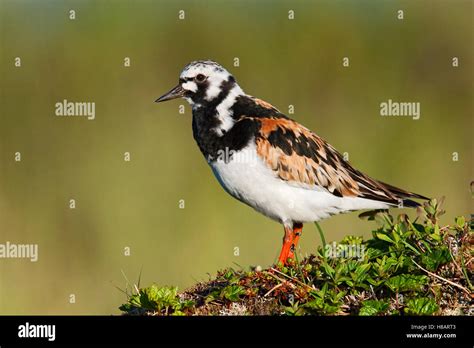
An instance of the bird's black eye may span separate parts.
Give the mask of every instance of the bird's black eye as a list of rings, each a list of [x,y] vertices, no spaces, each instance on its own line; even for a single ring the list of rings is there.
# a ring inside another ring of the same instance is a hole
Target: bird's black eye
[[[195,76],[195,78],[196,82],[201,83],[205,81],[206,80],[206,76],[202,74],[199,74]]]

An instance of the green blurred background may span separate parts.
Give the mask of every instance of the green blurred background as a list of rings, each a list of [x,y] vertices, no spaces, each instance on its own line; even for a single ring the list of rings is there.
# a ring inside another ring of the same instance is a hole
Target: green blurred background
[[[190,107],[183,116],[177,110],[184,100],[157,105],[153,101],[176,84],[182,66],[195,59],[214,59],[229,69],[245,91],[268,101],[287,113],[289,103],[296,107],[293,117],[333,144],[340,151],[349,153],[351,163],[375,178],[432,197],[446,196],[444,223],[472,211],[469,183],[472,178],[473,54],[473,1],[465,1],[235,1],[0,1],[0,243],[39,243],[39,261],[0,259],[0,314],[116,314],[126,297],[113,286],[125,287],[122,271],[135,282],[142,268],[142,284],[178,285],[181,290],[227,266],[271,265],[278,257],[283,228],[227,195],[218,185],[192,138]],[[356,213],[337,216],[321,223],[328,240],[337,240],[348,234],[369,236],[374,223],[359,220]],[[421,102],[421,120],[379,116],[379,104],[388,100]],[[54,104],[63,100],[96,102],[96,119],[56,117]],[[304,254],[314,251],[319,241],[315,227],[308,224],[299,251]],[[350,68],[342,67],[342,57],[350,57]],[[131,67],[123,67],[124,57],[131,57]],[[69,20],[69,9],[76,10],[76,20]],[[22,68],[14,67],[15,57],[21,57]],[[452,67],[452,57],[459,57],[459,68]],[[397,20],[398,9],[403,9],[405,20]],[[123,153],[131,152],[131,162],[124,162]],[[295,10],[295,20],[288,20],[288,10]],[[69,209],[70,198],[76,199],[76,209]],[[13,161],[17,150],[22,156],[22,162]],[[131,247],[131,256],[124,256],[124,247]],[[185,10],[185,20],[178,19],[179,10]],[[76,304],[69,303],[70,293],[76,296]],[[235,56],[240,59],[240,67],[233,66]],[[179,200],[185,200],[185,209],[179,209]],[[453,161],[453,152],[459,153],[459,161]],[[234,247],[239,247],[240,255],[234,256]]]

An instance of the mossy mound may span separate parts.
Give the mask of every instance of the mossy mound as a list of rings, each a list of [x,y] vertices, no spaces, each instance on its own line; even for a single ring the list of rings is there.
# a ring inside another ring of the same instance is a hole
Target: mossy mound
[[[474,267],[472,221],[468,222],[464,217],[458,217],[452,225],[440,226],[438,218],[443,212],[435,199],[418,208],[418,218],[412,222],[407,215],[401,214],[395,220],[387,211],[362,214],[380,225],[373,233],[373,238],[365,241],[361,237],[348,236],[338,243],[332,243],[318,249],[316,254],[300,260],[295,260],[285,267],[280,265],[264,270],[257,268],[236,270],[231,268],[218,272],[216,277],[206,282],[197,283],[191,288],[180,293],[176,287],[162,287],[155,285],[145,288],[127,291],[128,301],[119,308],[124,314],[135,315],[474,315],[473,271]]]

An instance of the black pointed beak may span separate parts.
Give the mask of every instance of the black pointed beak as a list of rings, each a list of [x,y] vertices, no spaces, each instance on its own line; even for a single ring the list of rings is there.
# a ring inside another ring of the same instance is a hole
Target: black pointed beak
[[[155,102],[161,102],[170,100],[182,97],[184,96],[185,90],[180,86],[182,85],[178,85],[175,87],[167,93],[157,99]]]

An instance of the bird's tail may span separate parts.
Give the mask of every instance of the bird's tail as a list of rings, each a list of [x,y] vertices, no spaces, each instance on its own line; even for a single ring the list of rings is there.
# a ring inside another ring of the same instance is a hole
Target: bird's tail
[[[410,207],[414,208],[419,206],[421,205],[420,203],[413,200],[414,199],[430,200],[429,199],[429,198],[422,195],[407,191],[385,183],[379,181],[380,184],[392,194],[398,198],[403,202],[403,207]]]

